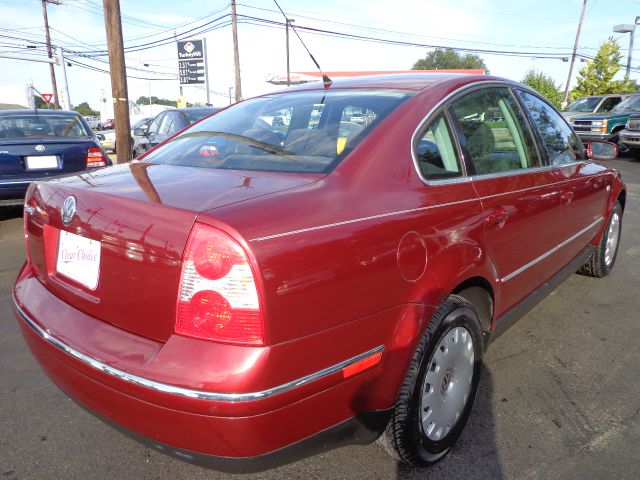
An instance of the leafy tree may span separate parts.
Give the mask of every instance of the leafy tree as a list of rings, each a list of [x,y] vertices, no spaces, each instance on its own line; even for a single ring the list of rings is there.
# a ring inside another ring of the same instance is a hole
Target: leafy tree
[[[580,70],[576,86],[571,93],[571,99],[586,96],[613,93],[621,93],[634,91],[634,86],[632,82],[627,79],[621,80],[612,80],[621,68],[620,63],[622,56],[618,42],[611,36],[607,41],[601,44],[594,60],[587,62],[587,65]]]
[[[419,60],[413,65],[412,70],[425,70],[448,69],[482,69],[489,73],[488,69],[482,58],[474,54],[461,54],[452,49],[436,49],[426,54],[425,58]]]
[[[151,96],[151,103],[157,105],[162,105],[167,106],[176,107],[177,103],[175,100],[172,100]],[[149,105],[149,97],[142,96],[137,99],[136,104],[139,105]]]
[[[79,113],[84,116],[98,116],[101,114],[97,111],[92,109],[87,102],[82,102],[73,109],[75,111]]]
[[[34,100],[35,108],[38,109],[45,109],[52,108],[38,95],[34,95]]]
[[[521,82],[535,90],[542,95],[557,108],[560,108],[563,99],[563,95],[560,90],[559,86],[555,84],[553,78],[543,73],[532,68],[528,71],[526,73]]]

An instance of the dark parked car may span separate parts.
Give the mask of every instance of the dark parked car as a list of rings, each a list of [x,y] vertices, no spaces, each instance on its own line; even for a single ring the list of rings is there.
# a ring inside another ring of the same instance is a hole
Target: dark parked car
[[[597,277],[606,276],[615,264],[626,194],[619,172],[592,161],[615,158],[615,145],[592,141],[586,150],[559,112],[535,92],[520,84],[490,76],[418,73],[337,80],[330,87],[307,85],[240,102],[191,127],[134,162],[97,172],[88,182],[84,175],[34,184],[29,189],[25,211],[28,259],[14,286],[15,312],[27,344],[48,375],[77,402],[162,452],[223,470],[255,470],[348,443],[380,442],[395,457],[410,465],[431,464],[447,454],[462,431],[473,406],[486,346],[567,277],[577,271]],[[343,113],[358,107],[370,112],[370,124],[346,129]],[[289,124],[275,127],[268,121],[278,116],[290,118]]]
[[[220,109],[209,106],[205,108],[196,108],[168,109],[158,114],[149,125],[146,131],[137,128],[134,133],[137,137],[133,147],[133,157],[136,158],[194,122],[214,113]]]
[[[90,127],[80,114],[68,111],[30,110],[0,110],[0,205],[21,204],[28,186],[30,182],[65,173],[75,172],[91,168],[102,167],[110,163]]]

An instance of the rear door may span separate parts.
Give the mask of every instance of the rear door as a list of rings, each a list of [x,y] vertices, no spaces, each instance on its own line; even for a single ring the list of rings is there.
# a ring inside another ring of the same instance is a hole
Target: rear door
[[[482,203],[483,210],[485,243],[496,270],[496,281],[503,285],[496,296],[496,317],[508,310],[539,286],[554,260],[552,252],[561,239],[562,208],[557,180],[542,164],[530,127],[516,99],[508,87],[492,86],[476,89],[454,101],[450,108],[451,115],[457,122],[465,143],[465,155],[472,170],[472,183]]]

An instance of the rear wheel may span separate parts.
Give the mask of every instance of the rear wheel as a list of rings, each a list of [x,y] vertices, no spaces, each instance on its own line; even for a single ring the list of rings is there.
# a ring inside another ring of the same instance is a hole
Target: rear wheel
[[[607,227],[596,250],[578,272],[585,275],[600,278],[607,276],[613,268],[617,255],[620,239],[622,220],[622,208],[619,202],[616,202],[608,221]]]
[[[475,308],[463,298],[453,295],[448,297],[431,320],[421,340],[412,360],[389,423],[379,442],[383,449],[400,461],[412,465],[427,465],[438,461],[447,454],[461,433],[472,408],[479,382],[483,351],[479,316]]]

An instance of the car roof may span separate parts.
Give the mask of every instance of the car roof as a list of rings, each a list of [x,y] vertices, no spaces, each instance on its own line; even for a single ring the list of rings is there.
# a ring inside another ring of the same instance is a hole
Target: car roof
[[[0,116],[7,115],[12,115],[17,114],[22,115],[26,114],[47,115],[66,115],[81,116],[78,112],[66,110],[58,110],[36,109],[13,109],[9,110],[0,110]]]
[[[351,77],[342,77],[334,79],[328,89],[353,88],[392,89],[414,90],[418,91],[426,89],[433,85],[449,82],[453,84],[468,83],[483,81],[500,81],[514,83],[510,80],[494,76],[462,73],[429,73],[417,72],[415,73],[389,74],[367,75]],[[270,93],[283,93],[293,91],[300,91],[318,89],[324,88],[320,80],[317,82],[311,82],[280,90]]]

